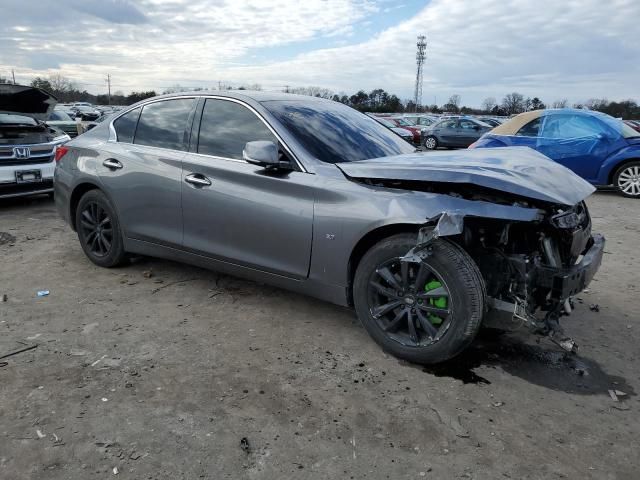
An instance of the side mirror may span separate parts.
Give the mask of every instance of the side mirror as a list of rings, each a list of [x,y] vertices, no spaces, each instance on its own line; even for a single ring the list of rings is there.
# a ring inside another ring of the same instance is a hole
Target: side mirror
[[[290,168],[289,163],[287,162],[280,162],[278,148],[274,142],[270,141],[252,141],[246,143],[243,152],[243,159],[249,163],[265,167],[266,168]]]

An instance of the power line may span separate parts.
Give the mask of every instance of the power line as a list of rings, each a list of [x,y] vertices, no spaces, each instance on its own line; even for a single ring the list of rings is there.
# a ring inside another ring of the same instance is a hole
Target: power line
[[[426,40],[426,36],[420,34],[417,38],[417,49],[416,58],[417,68],[415,89],[414,96],[414,100],[416,112],[418,112],[421,105],[422,97],[423,71],[423,66],[425,61],[426,55],[426,48],[427,44]]]

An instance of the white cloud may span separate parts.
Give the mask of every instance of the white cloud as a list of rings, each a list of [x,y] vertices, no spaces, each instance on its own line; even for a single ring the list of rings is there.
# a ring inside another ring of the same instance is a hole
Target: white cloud
[[[214,86],[218,81],[260,83],[268,88],[285,85],[318,85],[349,93],[357,89],[383,88],[406,98],[412,94],[415,71],[415,36],[426,33],[428,44],[423,103],[444,103],[450,94],[459,93],[464,103],[478,105],[485,96],[498,97],[514,90],[549,101],[563,97],[576,100],[591,97],[623,98],[636,96],[640,77],[640,46],[632,34],[640,17],[640,3],[636,0],[611,0],[605,5],[596,0],[536,1],[460,0],[433,0],[411,19],[393,26],[360,44],[350,45],[364,23],[376,24],[376,15],[387,15],[396,4],[371,0],[308,0],[304,2],[285,0],[208,1],[144,0],[135,4],[119,0],[83,0],[81,9],[75,8],[80,0],[59,0],[57,7],[35,9],[22,0],[6,0],[0,20],[0,74],[14,67],[20,79],[39,74],[61,73],[86,84],[89,91],[102,91],[106,73],[111,73],[117,90],[156,89],[172,84]],[[272,61],[273,51],[311,42],[316,49],[279,61]],[[322,38],[334,48],[317,47]]]

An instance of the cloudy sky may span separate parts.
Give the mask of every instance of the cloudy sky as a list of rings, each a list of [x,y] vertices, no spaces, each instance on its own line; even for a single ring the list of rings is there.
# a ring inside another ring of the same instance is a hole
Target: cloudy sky
[[[450,94],[461,94],[463,104],[478,106],[487,95],[499,98],[512,90],[550,102],[563,97],[575,102],[601,96],[613,100],[632,98],[640,100],[640,44],[637,33],[640,11],[640,0],[466,0],[130,0],[0,0],[0,76],[9,77],[13,68],[18,82],[27,83],[36,75],[64,74],[92,93],[106,93],[105,74],[112,74],[113,91],[160,90],[175,85],[215,88],[220,81],[233,86],[258,83],[266,90],[279,90],[286,86],[320,86],[351,94],[358,89],[383,88],[404,98],[412,97],[415,74],[415,46],[417,34],[426,34],[428,45],[422,103],[445,103]]]

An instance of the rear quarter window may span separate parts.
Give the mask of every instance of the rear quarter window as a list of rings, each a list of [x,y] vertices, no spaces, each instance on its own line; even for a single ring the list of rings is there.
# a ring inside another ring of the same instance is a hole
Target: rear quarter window
[[[117,141],[125,143],[133,143],[133,140],[141,108],[139,107],[124,114],[113,122],[113,126],[116,133]]]

